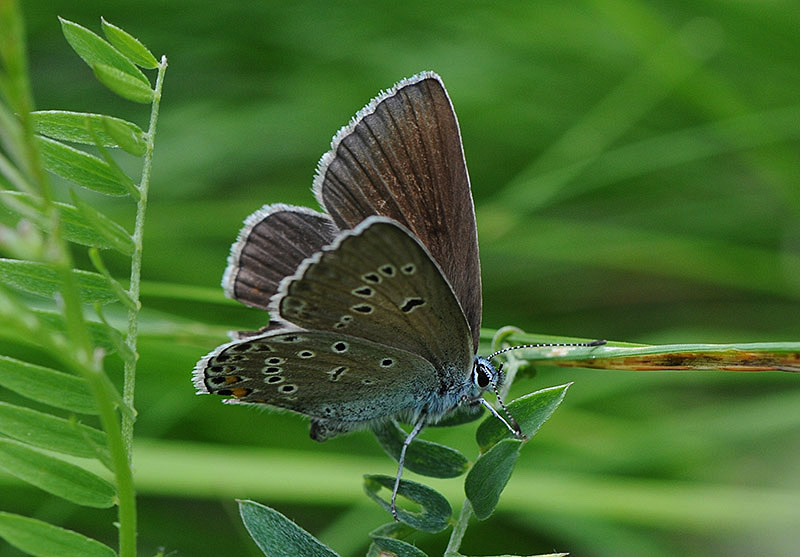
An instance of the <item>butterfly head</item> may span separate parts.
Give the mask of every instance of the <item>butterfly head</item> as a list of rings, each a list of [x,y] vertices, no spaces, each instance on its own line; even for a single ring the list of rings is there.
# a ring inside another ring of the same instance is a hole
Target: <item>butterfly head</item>
[[[495,391],[502,385],[503,376],[502,371],[502,366],[496,368],[487,358],[476,356],[474,361],[471,379],[473,390],[478,396],[482,393],[488,390]]]

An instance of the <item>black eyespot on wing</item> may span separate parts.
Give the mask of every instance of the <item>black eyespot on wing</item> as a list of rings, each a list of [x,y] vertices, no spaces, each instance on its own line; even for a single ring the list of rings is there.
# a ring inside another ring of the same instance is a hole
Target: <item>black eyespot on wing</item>
[[[422,298],[410,298],[405,300],[403,304],[400,308],[403,312],[408,313],[415,309],[417,307],[425,305],[425,300]]]

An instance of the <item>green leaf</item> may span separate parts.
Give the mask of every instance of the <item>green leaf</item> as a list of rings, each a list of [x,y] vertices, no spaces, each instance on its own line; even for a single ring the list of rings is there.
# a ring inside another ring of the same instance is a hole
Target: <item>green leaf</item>
[[[429,557],[422,551],[415,546],[405,541],[386,537],[372,536],[373,542],[368,551],[367,557]]]
[[[94,64],[92,68],[98,80],[111,90],[122,97],[132,101],[146,104],[151,102],[154,97],[154,92],[149,83],[145,85],[141,81],[119,69],[105,64]]]
[[[449,503],[441,494],[430,488],[421,484],[406,480],[401,480],[397,493],[422,506],[422,512],[410,512],[398,507],[397,512],[398,520],[418,530],[432,533],[436,533],[445,529],[452,514],[452,508]],[[382,499],[378,494],[382,487],[392,490],[395,482],[395,478],[383,475],[364,475],[364,489],[368,496],[389,512],[391,512],[391,503]]]
[[[511,439],[505,439],[497,443],[477,460],[467,476],[465,483],[465,492],[478,519],[483,520],[492,514],[499,500],[500,495],[507,484],[523,443],[521,440]]]
[[[88,458],[98,458],[106,445],[106,438],[103,432],[72,420],[68,420],[26,408],[9,404],[0,401],[0,433],[29,445],[79,457]]]
[[[42,263],[28,261],[5,259],[0,259],[0,282],[22,291],[52,299],[61,287],[61,278],[59,273],[53,266]],[[72,270],[78,285],[82,302],[90,303],[96,302],[105,303],[110,303],[118,300],[116,293],[111,288],[104,277],[100,274],[79,270]]]
[[[100,114],[51,110],[49,111],[39,111],[31,113],[31,119],[36,133],[58,140],[94,145],[94,139],[87,129],[87,119],[95,131],[103,146],[112,148],[120,147],[136,156],[142,156],[146,149],[146,143],[143,131],[135,124],[122,119]]]
[[[125,121],[103,115],[102,119],[103,127],[106,133],[113,138],[120,148],[133,155],[138,157],[144,155],[147,150],[147,142],[143,132],[134,130],[129,127]]]
[[[0,356],[0,386],[12,390],[25,397],[51,406],[83,414],[97,414],[95,403],[89,387],[84,379],[49,368],[14,359],[6,356]]]
[[[46,168],[55,174],[84,188],[111,196],[122,196],[127,194],[133,182],[128,185],[122,183],[106,162],[90,154],[45,137],[38,136],[37,139]]]
[[[115,499],[115,490],[112,484],[80,467],[42,453],[15,441],[0,438],[0,468],[11,474],[48,492],[80,505],[99,508],[107,508],[113,506]]]
[[[82,223],[85,228],[89,228],[103,239],[105,243],[110,244],[113,248],[122,253],[129,256],[135,251],[135,245],[133,239],[127,231],[115,222],[98,211],[89,204],[80,199],[72,190],[70,193],[76,208],[82,218]]]
[[[109,547],[95,540],[73,531],[62,528],[31,518],[5,512],[0,512],[0,537],[5,538],[7,542],[29,555],[40,557],[113,557],[117,554]]]
[[[368,550],[367,557],[387,557],[394,555],[401,557],[427,557],[425,553],[409,543],[401,540],[413,534],[415,530],[407,525],[400,522],[392,522],[381,526],[369,533],[369,535],[374,541]]]
[[[149,81],[142,71],[110,44],[93,32],[75,23],[59,17],[65,38],[76,53],[91,67],[100,64],[110,66],[150,87]]]
[[[459,451],[443,445],[418,439],[414,439],[406,450],[405,467],[414,472],[431,477],[448,478],[460,476],[467,471],[469,461]],[[393,421],[373,427],[373,431],[380,444],[387,453],[396,460],[399,459],[403,444],[408,434]]]
[[[507,405],[508,411],[516,420],[524,434],[529,438],[533,437],[542,425],[552,414],[562,402],[571,383],[564,385],[548,388],[520,397]],[[476,437],[481,452],[485,452],[500,440],[514,437],[504,424],[491,415],[477,428]]]
[[[132,298],[130,294],[117,280],[113,278],[103,262],[99,252],[96,248],[89,249],[89,256],[96,269],[104,276],[107,282],[117,295],[118,300],[124,304],[128,309],[135,312],[138,311],[138,302]]]
[[[274,556],[290,556],[299,555],[311,557],[333,557],[339,555],[280,513],[268,507],[252,501],[239,501],[239,510],[244,524],[252,538],[265,555]]]
[[[130,60],[141,67],[148,69],[154,69],[158,67],[158,62],[152,53],[137,39],[118,27],[108,22],[101,16],[101,23],[104,34],[110,43],[122,54]]]
[[[68,241],[86,246],[104,249],[115,249],[129,256],[134,245],[132,239],[125,229],[104,215],[97,213],[97,220],[102,221],[102,225],[90,225],[87,220],[77,207],[63,203],[55,202],[60,214],[61,234]],[[43,218],[44,203],[41,198],[26,193],[13,191],[0,191],[0,202],[10,213],[33,222],[42,230],[49,231],[52,223],[51,219]],[[99,232],[102,227],[103,233]]]

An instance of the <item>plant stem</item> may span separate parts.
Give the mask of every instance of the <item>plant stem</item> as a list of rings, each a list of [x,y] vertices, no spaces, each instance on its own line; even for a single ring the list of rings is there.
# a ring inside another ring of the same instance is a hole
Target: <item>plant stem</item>
[[[444,553],[444,557],[455,557],[459,555],[459,549],[469,523],[469,520],[473,514],[471,505],[468,499],[465,499],[457,522],[455,524],[448,543]]]
[[[122,401],[129,408],[134,408],[135,373],[138,357],[137,348],[139,311],[141,307],[140,290],[144,224],[152,165],[152,159],[154,147],[153,139],[155,135],[164,77],[167,66],[166,57],[162,57],[158,72],[147,137],[147,149],[145,154],[141,180],[139,187],[139,197],[133,234],[134,250],[132,257],[129,295],[136,305],[128,313],[128,328],[126,338],[126,343],[133,357],[125,360]],[[120,439],[126,462],[115,463],[119,501],[119,529],[120,557],[134,557],[136,553],[136,528],[137,520],[135,500],[135,489],[131,473],[133,450],[133,429],[135,416],[129,413],[123,413],[121,417]]]

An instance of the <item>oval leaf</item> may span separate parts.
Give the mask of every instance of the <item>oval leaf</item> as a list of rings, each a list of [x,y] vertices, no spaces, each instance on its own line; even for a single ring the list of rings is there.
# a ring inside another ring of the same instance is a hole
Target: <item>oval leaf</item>
[[[452,508],[449,503],[441,494],[430,488],[418,483],[406,480],[401,480],[397,495],[401,495],[422,506],[422,511],[418,513],[413,513],[397,507],[397,514],[398,520],[418,530],[432,533],[436,533],[445,529],[452,514]],[[396,478],[382,475],[364,475],[364,489],[368,496],[389,512],[391,512],[391,503],[384,500],[379,496],[382,486],[392,491]]]
[[[144,84],[139,80],[116,68],[105,64],[94,64],[92,68],[98,80],[111,90],[122,97],[134,102],[145,103],[150,103],[154,97],[154,92],[149,84]]]
[[[59,18],[62,26],[62,32],[73,50],[91,67],[97,64],[102,64],[112,67],[149,87],[149,81],[142,71],[110,44],[93,32],[73,22]]]
[[[425,557],[429,557],[422,551],[415,546],[405,541],[386,537],[372,536],[373,542],[368,552],[367,557]]]
[[[31,112],[31,117],[35,131],[39,134],[58,140],[94,145],[96,142],[87,129],[87,119],[103,147],[120,147],[137,156],[141,156],[145,152],[146,144],[143,131],[137,125],[122,119],[99,114],[51,110]]]
[[[467,471],[469,461],[459,451],[443,445],[418,439],[414,439],[407,448],[404,465],[410,470],[419,474],[431,477],[448,478],[460,476]],[[384,450],[395,460],[399,460],[403,444],[408,434],[393,421],[373,427],[373,432]]]
[[[116,553],[113,549],[95,540],[73,531],[62,528],[31,518],[5,512],[0,512],[0,537],[4,538],[7,542],[29,555],[40,557],[50,557],[56,555],[60,557],[115,557]]]
[[[478,519],[483,520],[492,514],[499,500],[500,495],[509,479],[523,442],[515,439],[506,439],[497,443],[477,460],[467,476],[465,483],[465,492]]]
[[[80,467],[44,454],[14,441],[0,438],[0,467],[10,474],[43,490],[80,505],[99,508],[107,508],[113,506],[115,499],[115,490],[112,484]]]
[[[520,397],[507,405],[508,410],[518,423],[522,431],[529,439],[534,436],[541,426],[552,414],[562,402],[571,383],[565,385],[548,388]],[[496,443],[502,439],[513,438],[512,434],[500,421],[493,417],[490,417],[480,424],[476,433],[476,438],[481,452],[485,452]]]
[[[105,461],[106,436],[103,432],[75,421],[68,420],[40,412],[31,409],[0,402],[0,433],[29,445],[79,457],[90,458],[100,458]]]
[[[0,259],[0,282],[22,291],[51,299],[61,289],[61,278],[59,272],[52,266],[36,262],[6,259]],[[73,270],[72,272],[77,282],[82,302],[88,303],[110,303],[118,300],[116,294],[102,275],[82,270]]]
[[[147,150],[147,142],[143,132],[131,129],[125,121],[107,116],[102,116],[103,128],[108,135],[112,137],[119,147],[131,154],[135,156],[143,156]]]
[[[86,189],[113,196],[122,196],[127,194],[129,186],[122,183],[106,162],[92,155],[51,139],[38,136],[37,138],[40,150],[47,170]]]
[[[280,513],[268,507],[252,501],[239,501],[240,514],[244,524],[252,538],[265,555],[271,556],[278,555],[299,555],[311,557],[335,557],[339,555]]]
[[[158,67],[158,62],[152,53],[137,39],[118,27],[108,22],[101,16],[101,23],[104,34],[108,40],[117,50],[131,61],[141,67],[148,69],[153,69]]]
[[[12,390],[25,397],[51,406],[83,414],[97,414],[97,410],[89,387],[84,379],[49,368],[29,363],[4,356],[0,356],[0,386]]]

